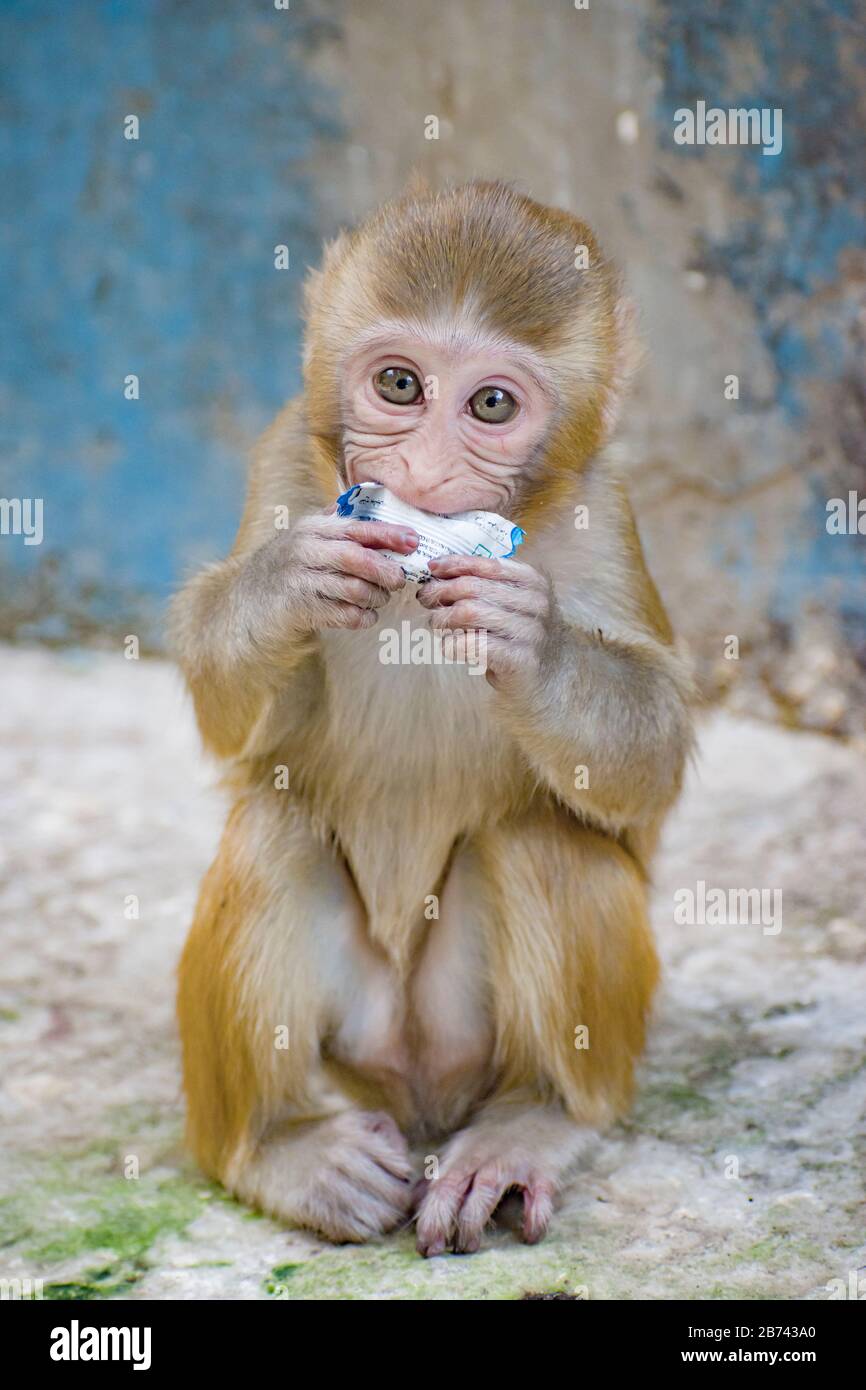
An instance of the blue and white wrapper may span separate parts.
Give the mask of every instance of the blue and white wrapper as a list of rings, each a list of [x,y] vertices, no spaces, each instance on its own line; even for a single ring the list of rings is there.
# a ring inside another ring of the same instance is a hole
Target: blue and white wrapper
[[[423,511],[402,501],[380,484],[366,482],[352,486],[337,499],[338,515],[413,527],[420,537],[419,547],[409,556],[383,550],[379,553],[398,562],[410,582],[424,582],[433,577],[427,564],[430,560],[453,554],[505,559],[512,557],[525,538],[524,531],[499,515],[482,511],[468,511],[448,516]]]

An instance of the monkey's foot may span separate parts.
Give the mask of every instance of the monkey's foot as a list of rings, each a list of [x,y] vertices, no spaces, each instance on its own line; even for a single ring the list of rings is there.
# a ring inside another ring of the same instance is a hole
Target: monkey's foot
[[[463,1131],[446,1149],[440,1177],[421,1182],[424,1192],[417,1212],[417,1250],[426,1257],[438,1255],[450,1248],[456,1253],[473,1253],[479,1250],[484,1229],[507,1192],[515,1188],[521,1193],[523,1204],[521,1230],[522,1240],[534,1244],[545,1235],[553,1210],[554,1198],[558,1185],[556,1167],[547,1163],[532,1147],[530,1127],[524,1139],[503,1130],[497,1143],[497,1130]]]
[[[412,1203],[411,1168],[406,1141],[392,1118],[385,1113],[350,1110],[299,1128],[295,1134],[268,1142],[251,1170],[234,1186],[239,1195],[286,1222],[318,1232],[336,1243],[362,1242],[391,1230],[407,1219]]]

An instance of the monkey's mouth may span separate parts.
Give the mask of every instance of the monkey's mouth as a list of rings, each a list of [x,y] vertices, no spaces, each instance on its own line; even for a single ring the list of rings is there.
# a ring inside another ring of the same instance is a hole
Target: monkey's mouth
[[[487,558],[511,558],[526,537],[523,529],[497,514],[476,510],[449,515],[427,512],[404,502],[379,483],[367,482],[353,485],[337,498],[337,512],[341,516],[413,527],[420,537],[418,549],[407,557],[385,550],[378,552],[399,562],[409,580],[423,582],[430,578],[429,561],[447,555],[477,555]]]

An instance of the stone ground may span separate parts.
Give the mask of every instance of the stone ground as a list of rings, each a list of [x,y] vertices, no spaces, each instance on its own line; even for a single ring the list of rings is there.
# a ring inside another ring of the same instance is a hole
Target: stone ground
[[[3,922],[0,1036],[3,1040],[0,1277],[42,1278],[46,1298],[500,1299],[553,1291],[616,1299],[828,1298],[828,1283],[866,1265],[864,1222],[866,967],[866,763],[850,746],[716,711],[703,722],[699,758],[660,855],[653,904],[665,975],[638,1101],[629,1121],[604,1137],[572,1183],[548,1241],[529,1249],[499,1229],[479,1255],[419,1260],[408,1231],[369,1248],[334,1248],[247,1212],[200,1178],[182,1154],[177,1040],[173,1020],[173,972],[202,872],[216,843],[222,811],[213,770],[203,762],[178,679],[166,665],[103,655],[2,649],[3,737],[0,759],[0,902]],[[703,879],[707,886],[782,889],[783,930],[766,934],[760,925],[676,925],[673,894]],[[139,919],[127,916],[131,894],[139,898]]]

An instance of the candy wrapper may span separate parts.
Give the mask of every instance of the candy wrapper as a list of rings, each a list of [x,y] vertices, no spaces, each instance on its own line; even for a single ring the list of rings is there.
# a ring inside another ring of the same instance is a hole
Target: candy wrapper
[[[447,516],[423,511],[402,501],[380,484],[366,482],[352,486],[337,499],[338,515],[413,527],[420,537],[419,547],[408,556],[384,550],[379,553],[398,562],[411,582],[423,582],[433,577],[428,566],[429,561],[449,554],[476,555],[492,558],[510,558],[523,541],[526,533],[500,515],[483,511],[468,511]]]

